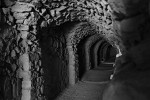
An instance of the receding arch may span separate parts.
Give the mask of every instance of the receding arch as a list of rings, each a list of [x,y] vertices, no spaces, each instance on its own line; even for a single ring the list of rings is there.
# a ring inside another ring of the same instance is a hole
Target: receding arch
[[[101,59],[101,52],[103,51],[101,51],[103,47],[107,42],[108,41],[102,41],[99,46],[98,48],[97,55],[98,59],[97,60],[98,64],[96,65],[99,66],[101,62],[100,63]]]
[[[78,68],[79,64],[78,66],[78,61],[77,46],[78,44],[81,40],[82,39],[89,35],[91,35],[98,34],[98,30],[96,26],[96,25],[93,24],[88,22],[83,22],[76,24],[73,28],[72,27],[66,36],[67,44],[67,48],[69,55],[69,62],[68,66],[69,70],[69,84],[73,85],[74,84],[78,81],[78,72],[79,74]]]
[[[78,45],[82,39],[90,36],[93,36],[93,40],[95,40],[86,44],[89,44],[88,49],[87,48],[86,52],[88,56],[89,57],[86,57],[90,59],[87,59],[88,64],[85,66],[90,66],[90,61],[91,63],[90,56],[89,58],[91,48],[93,44],[101,38],[105,39],[104,37],[105,36],[101,34],[99,28],[94,24],[90,22],[78,22],[72,25],[68,25],[68,28],[66,28],[67,32],[65,36],[66,36],[66,43],[68,54],[68,61],[69,77],[69,84],[73,85],[74,84],[79,80],[79,62],[78,58],[79,56],[77,52],[78,49],[77,48]],[[108,40],[104,40],[106,41]],[[91,38],[92,40],[92,37]]]
[[[103,43],[103,47],[102,45],[100,54],[102,62],[105,62],[106,61],[106,57],[108,48],[110,45],[107,41],[104,45]]]
[[[94,60],[93,58],[94,62],[94,67],[95,69],[98,65],[98,50],[101,44],[105,41],[107,40],[101,39],[95,44],[96,45],[92,48],[94,48],[94,58],[93,56]]]
[[[91,59],[91,63],[92,69],[95,68],[96,68],[97,64],[97,54],[95,50],[95,48],[99,48],[97,47],[96,47],[99,42],[105,39],[101,38],[99,38],[92,46],[90,51]]]
[[[107,63],[108,64],[114,64],[115,62],[117,52],[117,48],[115,47],[105,40],[101,40],[103,41],[100,41],[97,45],[95,49],[95,55],[98,55],[96,56],[97,62],[96,61],[97,65],[97,66],[101,66],[102,63],[102,65]]]
[[[78,63],[79,67],[78,65],[79,74],[78,75],[80,81],[82,77],[88,68],[87,67],[87,59],[86,61],[87,57],[87,55],[86,51],[87,53],[86,49],[87,49],[85,45],[88,40],[92,37],[93,37],[93,35],[89,35],[87,36],[82,39],[81,40],[80,42],[77,46],[77,51],[78,59]]]
[[[87,71],[89,68],[90,70],[92,66],[91,65],[91,56],[90,52],[92,48],[91,48],[94,43],[102,37],[99,35],[94,35],[92,36],[91,36],[88,40],[86,44],[85,51],[86,49],[86,59],[87,65],[86,63]]]

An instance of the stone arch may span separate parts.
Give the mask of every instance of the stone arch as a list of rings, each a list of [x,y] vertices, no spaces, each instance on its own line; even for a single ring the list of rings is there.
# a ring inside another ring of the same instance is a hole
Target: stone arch
[[[109,46],[111,46],[111,44],[109,42],[105,41],[106,42],[102,44],[98,52],[100,53],[98,53],[100,60],[99,61],[103,60],[101,61],[104,62],[105,62],[106,58],[107,51]]]
[[[82,78],[82,77],[86,71],[87,69],[87,68],[86,64],[87,66],[86,62],[87,64],[86,59],[87,59],[86,46],[85,47],[86,42],[90,39],[89,38],[93,36],[94,35],[89,35],[87,36],[82,39],[81,40],[77,46],[77,50],[78,60],[78,76],[80,81]]]
[[[99,34],[97,35],[95,35],[91,36],[87,41],[89,42],[86,42],[86,48],[85,46],[86,53],[85,51],[86,55],[86,59],[87,57],[86,62],[86,66],[87,70],[91,69],[92,68],[91,63],[91,55],[92,57],[91,52],[90,54],[92,47],[91,49],[92,45],[94,45],[95,42],[101,38],[102,38]]]
[[[94,68],[98,65],[96,64],[97,62],[97,58],[98,60],[97,55],[97,53],[95,51],[96,46],[100,41],[105,40],[104,38],[100,38],[92,45],[91,49],[91,53],[90,51],[91,55],[91,62],[92,68]]]
[[[97,60],[98,63],[98,67],[99,66],[101,62],[100,63],[101,59],[101,55],[103,46],[108,42],[106,41],[102,41],[99,46],[98,49],[97,53],[98,57],[97,55],[98,59]]]
[[[77,24],[70,30],[66,36],[67,43],[67,47],[69,55],[69,62],[68,66],[69,70],[69,82],[71,85],[75,84],[78,80],[78,65],[79,67],[78,62],[77,47],[77,46],[81,40],[89,35],[99,34],[98,33],[97,27],[92,23],[86,22],[82,22],[78,24]]]
[[[101,39],[95,44],[94,49],[94,56],[95,54],[94,61],[94,67],[95,69],[98,65],[98,50],[101,45],[105,40],[103,39]]]
[[[95,35],[90,35],[82,39],[80,43],[77,45],[77,50],[78,48],[77,52],[78,58],[78,66],[79,64],[78,68],[79,74],[78,73],[79,79],[80,80],[81,79],[85,72],[89,70],[90,69],[92,69],[91,63],[92,59],[91,58],[93,54],[91,54],[92,46],[98,39],[99,41],[99,38],[101,38],[100,34],[93,34]]]
[[[97,52],[98,54],[97,53],[98,57],[98,63],[99,61],[98,65],[100,65],[101,62],[103,63],[107,63],[111,64],[109,63],[114,64],[118,50],[115,46],[111,45],[109,42],[105,41],[103,42],[105,43],[101,44],[101,47],[100,45]],[[109,61],[109,58],[107,61],[107,58],[111,57],[108,55],[112,54],[113,56],[114,57],[112,61]],[[102,61],[101,60],[103,58],[105,59]]]
[[[105,42],[107,43],[103,45],[101,49],[101,53],[100,53],[102,56],[103,62],[107,61],[106,60],[108,47],[111,45],[107,42]]]
[[[115,62],[117,52],[117,48],[115,47],[105,40],[101,40],[97,45],[95,49],[95,55],[97,55],[95,59],[97,59],[97,60],[96,64],[97,62],[97,66],[100,66],[100,64],[107,64],[105,63],[110,64],[114,64]],[[113,51],[114,55],[113,53],[114,58],[112,62],[107,61],[107,58],[109,58],[108,54],[112,53],[109,48],[111,48],[109,47],[114,48],[112,49],[116,51]]]

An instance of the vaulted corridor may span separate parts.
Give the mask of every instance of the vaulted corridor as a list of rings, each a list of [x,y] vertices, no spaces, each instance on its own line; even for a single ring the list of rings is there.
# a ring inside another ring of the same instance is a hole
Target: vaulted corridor
[[[150,0],[0,0],[0,100],[150,100],[150,24]]]
[[[110,82],[111,75],[113,74],[116,55],[117,53],[116,49],[110,45],[107,41],[99,37],[99,35],[92,35],[88,36],[82,40],[80,42],[77,47],[78,51],[77,52],[79,60],[78,59],[79,73],[79,80],[75,85],[71,85],[64,90],[56,99],[57,100],[102,100],[102,97],[103,91],[108,83]],[[97,38],[98,37],[100,38]]]

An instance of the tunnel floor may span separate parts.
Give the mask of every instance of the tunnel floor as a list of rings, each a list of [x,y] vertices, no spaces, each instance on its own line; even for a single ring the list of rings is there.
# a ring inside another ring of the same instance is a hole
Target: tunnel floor
[[[62,91],[62,94],[56,99],[54,100],[101,100],[102,98],[102,93],[105,87],[109,81],[111,79],[109,79],[112,72],[113,72],[112,65],[108,64],[104,64],[94,69],[87,71],[83,77],[81,81],[80,81],[76,84],[73,86],[68,87],[63,93]]]

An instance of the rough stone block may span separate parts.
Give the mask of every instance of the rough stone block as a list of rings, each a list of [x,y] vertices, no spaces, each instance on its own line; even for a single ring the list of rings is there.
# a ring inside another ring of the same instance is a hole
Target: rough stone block
[[[24,71],[20,69],[19,71],[18,69],[18,72],[19,78],[23,78],[24,81],[29,81],[31,78],[31,72],[29,71]]]
[[[39,26],[43,27],[47,27],[47,23],[48,25],[47,21],[42,21],[41,25]]]
[[[61,4],[63,6],[65,6],[69,3],[67,1],[63,1]]]
[[[22,89],[31,89],[31,80],[25,80],[27,81],[22,81]]]
[[[102,2],[104,5],[108,5],[108,1],[107,3],[106,0],[102,0],[101,4]]]
[[[26,39],[27,39],[27,35],[30,33],[26,31],[21,31],[20,34],[21,34],[21,38]]]
[[[28,3],[32,1],[33,0],[16,0],[19,2],[28,2]]]
[[[21,100],[31,100],[31,91],[29,90],[22,90],[22,95]]]
[[[46,9],[41,9],[41,15],[43,15],[46,11]]]
[[[16,20],[17,25],[18,24],[21,24],[25,21],[21,19],[22,20],[18,19],[20,20]]]
[[[47,1],[48,0],[41,0],[44,5]]]
[[[24,24],[27,25],[36,25],[37,23],[38,18],[37,20],[37,18],[33,17],[30,16],[29,18],[24,20]]]
[[[13,71],[15,71],[17,69],[17,65],[16,64],[12,64],[11,66]]]
[[[14,23],[14,17],[10,15],[8,16],[8,20],[12,23]]]
[[[28,25],[18,24],[17,30],[28,31],[29,30],[29,26]]]
[[[12,50],[11,52],[11,56],[12,58],[16,57],[16,53],[15,50]]]
[[[15,18],[16,19],[20,20],[18,19],[24,19],[30,14],[28,13],[15,13],[13,15]]]
[[[4,0],[5,5],[9,7],[13,5],[15,2],[16,1],[10,0]]]
[[[47,20],[51,17],[50,16],[48,13],[47,15],[43,17]]]
[[[19,57],[19,62],[21,66],[22,66],[24,71],[29,71],[30,67],[29,56],[27,53],[22,55]]]
[[[43,84],[40,88],[40,91],[43,95],[44,91],[44,88]]]
[[[28,45],[32,45],[33,43],[33,41],[32,43],[29,39],[27,42]]]
[[[20,51],[18,47],[15,47],[15,49],[16,53],[20,53]]]
[[[12,5],[11,11],[14,12],[30,12],[32,9],[32,5],[31,4],[23,3],[16,3],[13,7]]]
[[[68,7],[64,6],[60,6],[62,7],[56,9],[56,12],[60,12],[66,9]]]
[[[10,10],[9,8],[2,8],[4,14],[8,14]]]
[[[56,16],[56,11],[55,10],[51,10],[50,12],[52,17]]]

